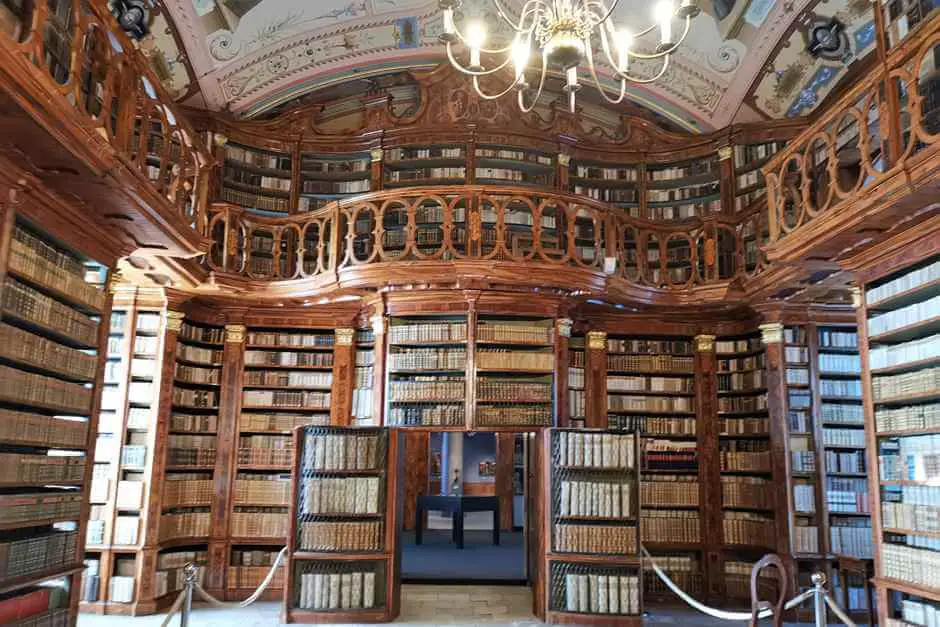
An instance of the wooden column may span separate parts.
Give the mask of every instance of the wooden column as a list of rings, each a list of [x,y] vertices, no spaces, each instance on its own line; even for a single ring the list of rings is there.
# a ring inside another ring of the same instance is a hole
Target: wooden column
[[[699,485],[700,539],[703,549],[702,555],[707,597],[712,601],[724,599],[724,595],[722,511],[721,506],[722,495],[721,491],[717,407],[717,363],[714,335],[701,334],[695,337],[695,374],[696,430],[699,453]]]
[[[466,291],[465,296],[468,302],[467,325],[467,362],[466,379],[467,401],[465,405],[465,428],[472,429],[475,423],[477,379],[476,374],[476,336],[478,315],[477,304],[480,295],[479,291]]]
[[[603,331],[589,331],[587,335],[585,365],[585,428],[607,428],[607,333]]]
[[[570,173],[569,169],[570,163],[570,155],[565,153],[558,153],[556,159],[556,169],[555,184],[556,188],[562,191],[570,191]]]
[[[372,413],[377,426],[385,425],[385,405],[384,401],[386,350],[385,344],[386,334],[386,317],[381,313],[372,316],[371,321],[374,339],[373,384],[373,392],[372,397],[373,409]]]
[[[212,503],[206,586],[210,593],[218,597],[223,595],[225,590],[225,577],[229,561],[229,542],[232,507],[232,495],[236,468],[238,440],[238,424],[241,407],[244,364],[244,347],[246,328],[243,324],[225,325],[225,339],[219,403],[217,451],[214,478],[214,499]]]
[[[568,318],[561,318],[556,321],[556,330],[554,351],[555,367],[555,396],[554,400],[555,410],[555,419],[554,424],[560,427],[569,427],[570,415],[570,408],[568,382],[569,374],[569,342],[573,321]]]
[[[826,465],[824,444],[825,440],[822,413],[822,397],[820,385],[820,378],[818,354],[818,331],[815,324],[809,324],[805,326],[811,399],[811,415],[815,453],[816,476],[815,485],[815,506],[817,514],[818,541],[819,553],[824,556],[832,554],[829,521],[828,503],[826,496]],[[827,577],[831,582],[831,573],[827,573]],[[784,363],[784,380],[786,365]]]
[[[401,471],[403,487],[402,506],[402,522],[404,530],[414,530],[416,521],[416,500],[418,496],[428,494],[429,470],[429,432],[408,431],[404,432],[404,466]],[[446,433],[440,435],[447,437]]]
[[[783,324],[778,321],[759,325],[765,350],[765,365],[767,382],[772,478],[776,487],[774,494],[775,526],[777,542],[776,551],[785,561],[790,572],[792,581],[793,565],[789,557],[791,553],[790,532],[791,521],[790,496],[787,487],[791,469],[788,441],[787,392],[785,373],[786,364],[785,360]]]
[[[720,188],[722,212],[726,214],[733,214],[735,211],[734,199],[737,185],[733,155],[733,147],[730,145],[718,147],[718,152],[720,176]]]
[[[154,445],[152,449],[150,480],[146,488],[143,524],[141,530],[141,549],[137,563],[137,612],[141,614],[156,612],[156,598],[155,579],[157,555],[159,550],[159,529],[163,488],[162,482],[165,473],[172,408],[173,385],[175,372],[177,343],[185,314],[175,311],[167,311],[165,315],[164,333],[159,374],[159,389],[154,430]]]
[[[496,453],[495,457],[496,467],[495,482],[496,494],[499,498],[500,516],[500,530],[512,531],[513,515],[513,496],[514,492],[513,473],[514,445],[515,433],[504,433],[496,433]]]
[[[333,353],[333,378],[331,396],[331,424],[335,426],[349,426],[352,421],[351,417],[353,390],[355,382],[355,348],[353,344],[355,330],[351,328],[337,328],[335,332],[335,339]]]
[[[371,187],[372,191],[378,191],[384,188],[384,172],[383,168],[384,158],[384,150],[381,148],[375,148],[370,151],[371,165]]]

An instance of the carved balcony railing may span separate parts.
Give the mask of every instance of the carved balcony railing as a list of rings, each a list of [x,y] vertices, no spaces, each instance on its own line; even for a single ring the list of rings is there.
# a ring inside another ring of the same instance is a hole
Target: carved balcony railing
[[[804,131],[771,159],[763,169],[767,183],[770,238],[768,253],[772,261],[797,257],[815,246],[817,254],[826,238],[834,240],[843,227],[854,232],[862,228],[864,204],[875,198],[908,193],[929,182],[939,168],[937,156],[940,137],[940,16],[935,16],[890,53],[884,64],[879,64]],[[861,211],[857,213],[840,211],[852,203]],[[850,244],[845,237],[839,245]],[[882,227],[891,220],[882,220]]]
[[[336,202],[309,213],[276,218],[265,217],[228,204],[213,204],[209,225],[212,243],[206,261],[216,275],[252,281],[284,281],[305,279],[322,286],[383,268],[382,280],[409,277],[421,283],[421,270],[464,262],[507,263],[512,267],[549,269],[562,283],[579,269],[602,278],[605,274],[637,287],[676,292],[702,286],[726,285],[760,272],[766,264],[760,248],[765,231],[763,210],[733,220],[717,216],[668,226],[626,216],[621,210],[576,195],[511,186],[441,186],[380,191]],[[409,267],[408,276],[395,269]]]
[[[69,148],[102,160],[88,166],[107,171],[111,163],[105,159],[116,158],[135,174],[139,187],[146,187],[167,203],[162,218],[179,219],[202,236],[206,233],[207,219],[205,212],[207,186],[212,164],[211,153],[162,86],[148,61],[123,32],[101,0],[27,0],[0,5],[0,72],[9,88],[8,93],[25,108],[46,111],[63,136],[73,140]],[[85,131],[86,135],[76,134],[70,125]],[[95,145],[103,139],[111,148]]]

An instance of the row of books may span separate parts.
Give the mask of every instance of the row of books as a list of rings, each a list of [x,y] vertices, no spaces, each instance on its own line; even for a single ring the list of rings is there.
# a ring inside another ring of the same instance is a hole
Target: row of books
[[[34,366],[58,374],[84,381],[94,380],[97,361],[95,356],[57,343],[8,324],[0,324],[0,356],[10,360]]]
[[[641,354],[656,355],[660,354],[683,355],[694,355],[692,342],[685,340],[660,340],[638,339],[609,339],[607,341],[607,349],[609,354]]]
[[[719,373],[745,373],[753,371],[763,372],[765,359],[764,358],[764,353],[743,357],[719,358],[717,362],[717,368]]]
[[[547,326],[534,324],[504,324],[486,321],[480,321],[476,328],[478,342],[502,342],[516,344],[552,344],[552,328]]]
[[[699,503],[699,492],[700,488],[697,476],[691,475],[659,475],[642,481],[640,487],[640,502],[642,506],[669,507],[696,507]]]
[[[413,324],[394,324],[389,327],[388,334],[388,340],[390,344],[407,343],[456,342],[465,342],[467,338],[467,322],[428,322]]]
[[[315,348],[332,348],[336,337],[332,334],[305,333],[299,332],[265,331],[248,330],[246,339],[247,345],[251,347],[279,347],[290,348],[294,347]]]
[[[825,464],[827,473],[866,473],[866,463],[864,451],[839,452],[833,451],[825,451]]]
[[[585,375],[583,366],[579,367],[570,362],[568,372],[568,385],[570,389],[584,390],[585,386]]]
[[[209,535],[211,519],[208,509],[189,508],[165,512],[161,516],[159,526],[159,539],[163,541],[179,538],[202,537]]]
[[[731,392],[746,392],[764,389],[766,383],[764,370],[749,370],[749,371],[726,373],[718,373],[717,378],[718,390],[720,393]]]
[[[301,492],[300,513],[304,515],[368,514],[376,515],[380,514],[380,501],[382,497],[382,480],[378,477],[337,477],[317,478],[305,478],[300,488]]]
[[[186,389],[174,386],[172,400],[173,404],[181,407],[204,408],[216,408],[218,405],[219,392],[215,390],[206,390]]]
[[[866,514],[871,512],[870,497],[868,490],[867,479],[857,478],[846,478],[826,476],[826,501],[830,513],[861,513]]]
[[[175,373],[174,377],[176,381],[187,383],[206,384],[219,385],[221,372],[218,368],[203,368],[184,365],[177,363],[175,367]]]
[[[795,450],[791,452],[791,464],[793,472],[810,473],[815,472],[816,468],[816,461],[815,452],[811,450]]]
[[[482,147],[477,147],[474,153],[477,157],[530,162],[545,165],[552,165],[553,161],[551,156],[539,153],[500,148]]]
[[[715,350],[718,355],[752,352],[761,348],[761,341],[760,337],[753,337],[732,340],[726,339],[720,339],[715,341]]]
[[[737,191],[738,190],[742,191],[759,185],[764,186],[764,179],[762,171],[757,169],[736,176]]]
[[[940,604],[926,600],[903,598],[900,603],[900,618],[893,618],[889,617],[885,623],[885,627],[908,627],[912,626],[923,627],[940,627]]]
[[[520,404],[525,403],[547,403],[551,401],[552,387],[551,383],[545,383],[526,381],[521,381],[514,379],[480,378],[477,382],[477,401],[481,403],[507,401],[513,401]]]
[[[919,504],[915,502],[893,502],[883,501],[882,506],[882,527],[901,530],[908,530],[913,533],[920,532],[928,532],[933,533],[940,532],[940,499],[936,498],[935,490],[931,498],[935,500],[930,504]]]
[[[869,519],[861,519],[861,521],[850,521],[853,526],[842,526],[834,521],[830,527],[830,548],[833,553],[839,555],[846,555],[862,559],[873,559],[873,550],[872,531]],[[854,526],[858,522],[862,522],[865,526]]]
[[[315,432],[307,432],[304,437],[304,470],[345,470],[380,469],[383,452],[379,434],[319,434]]]
[[[634,555],[637,550],[637,538],[636,527],[630,526],[620,526],[581,524],[577,525],[561,523],[555,523],[554,528],[554,550],[558,552],[601,554]]]
[[[61,457],[53,456],[0,452],[0,485],[35,484],[55,485],[61,483],[73,483],[80,482],[83,478],[86,461],[84,457],[72,456]]]
[[[391,352],[388,357],[388,367],[391,372],[398,370],[412,371],[429,370],[465,370],[467,366],[467,357],[466,348],[430,348],[412,349],[406,352]]]
[[[225,331],[223,327],[207,327],[195,325],[184,322],[179,333],[179,339],[183,341],[195,341],[216,344],[223,344]],[[221,361],[221,353],[218,360]]]
[[[475,168],[475,177],[479,180],[501,180],[517,182],[523,182],[547,186],[551,185],[552,178],[550,174],[536,174],[521,170],[503,168],[481,167]]]
[[[769,433],[769,418],[747,417],[742,418],[723,418],[719,420],[719,434],[731,436],[736,435],[764,435]]]
[[[462,402],[458,404],[432,405],[425,405],[410,407],[389,407],[387,415],[388,424],[392,425],[415,426],[419,425],[436,426],[459,426],[465,424],[465,406]]]
[[[62,418],[0,408],[0,441],[12,444],[34,444],[56,448],[84,448],[86,443],[88,422],[84,420]]]
[[[217,431],[218,417],[214,415],[199,415],[176,413],[175,411],[170,418],[169,432],[185,432],[214,433]]]
[[[623,189],[608,187],[593,187],[577,184],[572,187],[573,194],[609,203],[638,203],[637,190],[633,188]]]
[[[332,372],[281,371],[263,370],[245,370],[243,377],[243,386],[267,386],[290,387],[319,388],[331,388],[333,379]]]
[[[864,410],[861,404],[828,403],[823,402],[820,408],[822,421],[825,423],[838,423],[851,424],[861,426],[864,424]]]
[[[299,590],[295,598],[299,609],[330,611],[356,609],[367,609],[376,607],[376,573],[368,571],[356,571],[343,573],[312,573],[304,572],[300,574],[298,585]],[[378,606],[384,606],[384,599],[378,598]]]
[[[882,545],[881,560],[881,576],[929,588],[940,588],[940,552],[887,542]]]
[[[725,511],[723,515],[722,526],[725,544],[747,545],[773,548],[776,544],[775,532],[773,522],[773,517],[752,512],[736,511]]]
[[[733,145],[735,165],[739,167],[755,162],[764,160],[772,156],[782,148],[783,144],[780,142],[767,142],[767,143],[747,145]]]
[[[265,196],[265,195],[235,190],[224,185],[221,190],[222,201],[238,205],[267,211],[287,213],[289,210],[289,198],[283,197]]]
[[[868,334],[872,337],[925,321],[940,315],[940,295],[878,315],[873,316],[868,319]]]
[[[70,623],[70,612],[68,607],[68,588],[51,585],[47,585],[41,587],[29,588],[15,596],[8,596],[0,601],[0,624],[11,624],[20,627],[67,627]]]
[[[650,181],[669,181],[708,174],[714,174],[718,176],[719,172],[718,160],[706,158],[694,161],[682,166],[648,167],[647,172]]]
[[[804,525],[798,524],[792,527],[792,540],[794,553],[813,554],[820,554],[819,537],[819,528],[815,525]]]
[[[788,367],[785,371],[785,382],[789,385],[809,385],[809,370],[805,367],[796,368]]]
[[[773,510],[773,494],[774,486],[772,481],[763,478],[743,476],[724,476],[720,477],[722,492],[722,506],[729,508],[743,508]]]
[[[409,380],[391,381],[388,386],[390,400],[394,402],[459,401],[463,401],[466,394],[466,383],[463,378],[454,376],[455,377],[414,377]]]
[[[650,391],[657,392],[694,393],[694,379],[690,377],[631,376],[630,376],[608,376],[607,381],[607,390],[620,392],[627,391]]]
[[[852,429],[826,428],[824,431],[824,443],[826,447],[831,447],[835,448],[844,447],[859,447],[863,448],[865,445],[865,432],[861,429]]]
[[[872,370],[934,359],[940,352],[940,334],[935,334],[930,336],[906,342],[901,344],[878,346],[871,348],[869,352],[869,363]]]
[[[720,450],[719,455],[720,465],[721,471],[740,471],[762,473],[770,471],[770,450],[754,451],[736,451]]]
[[[860,356],[854,355],[820,353],[818,356],[818,365],[820,370],[823,374],[828,373],[840,373],[861,374],[861,363]]]
[[[321,352],[299,352],[247,350],[245,354],[245,366],[306,366],[333,367],[333,354]]]
[[[237,505],[278,506],[288,506],[290,499],[290,474],[277,474],[273,475],[249,473],[238,473],[234,483],[233,496],[233,502]]]
[[[226,588],[230,590],[248,590],[255,591],[267,577],[270,571],[270,566],[229,566],[226,570]],[[274,573],[267,587],[274,590],[283,589],[285,578],[285,570],[282,565]]]
[[[476,355],[478,370],[515,370],[552,371],[554,366],[554,354],[550,352],[523,351],[503,349],[480,349]]]
[[[265,175],[226,166],[223,173],[224,179],[223,184],[234,183],[259,188],[264,191],[274,191],[289,192],[291,189],[291,179]]]
[[[791,364],[807,364],[809,360],[808,348],[804,347],[790,346],[784,346],[784,354],[786,363]]]
[[[866,303],[870,306],[874,305],[881,301],[892,297],[900,293],[912,290],[934,281],[940,280],[940,259],[937,259],[920,268],[908,272],[879,286],[866,289]]]
[[[216,436],[178,435],[169,435],[167,464],[171,466],[214,466],[216,458]]]
[[[435,146],[426,148],[418,148],[410,147],[385,149],[385,161],[392,161],[414,160],[439,158],[446,159],[454,159],[465,158],[466,155],[464,147],[446,147]]]
[[[106,302],[106,294],[94,285],[85,281],[84,267],[79,271],[75,271],[80,264],[74,257],[49,246],[20,227],[16,227],[10,243],[8,266],[10,272],[25,278],[31,282],[65,295],[67,299],[98,311],[102,310]]]
[[[67,492],[28,492],[17,494],[6,494],[0,495],[0,525],[9,528],[25,528],[36,524],[45,525],[51,520],[58,521],[78,520],[81,514],[82,495],[76,491]]]
[[[223,350],[213,349],[179,343],[178,342],[176,352],[177,358],[183,361],[192,362],[208,365],[221,365],[223,358]]]
[[[719,193],[718,182],[706,184],[664,189],[647,189],[646,192],[648,202],[663,202],[680,201],[698,198]]]
[[[249,165],[270,169],[285,170],[285,176],[290,176],[291,166],[291,158],[285,154],[262,152],[232,144],[225,144],[225,158],[229,160],[240,162]]]
[[[316,391],[295,391],[243,390],[243,407],[248,408],[261,408],[265,407],[276,408],[286,408],[321,409],[325,411],[329,410],[331,396],[330,392]]]
[[[825,329],[819,329],[818,333],[819,347],[822,351],[828,348],[837,348],[858,349],[858,334],[854,331],[840,331]]]
[[[614,181],[637,182],[639,171],[636,167],[608,167],[581,165],[572,165],[571,171],[571,175],[580,178],[597,179],[607,181]]]
[[[617,395],[607,394],[608,411],[652,412],[659,413],[686,413],[695,411],[694,402],[694,397],[670,397]]]
[[[603,574],[608,571],[600,571],[596,574],[581,574],[567,573],[564,577],[564,607],[554,607],[558,610],[575,613],[590,614],[603,614],[634,615],[640,612],[640,584],[638,575],[625,575]]]
[[[754,412],[761,412],[768,409],[766,395],[755,395],[751,396],[725,396],[719,397],[717,407],[719,412],[735,413]]]
[[[20,370],[6,366],[0,366],[0,399],[10,402],[31,405],[47,409],[57,410],[68,414],[87,415],[90,407],[93,390],[82,385]]]
[[[286,467],[291,466],[293,454],[290,436],[251,435],[253,436],[240,436],[239,441],[239,447],[237,453],[237,464],[247,466],[263,466]]]
[[[78,542],[77,531],[67,531],[49,530],[38,535],[19,538],[14,534],[8,539],[0,540],[0,583],[36,574],[59,567],[74,565],[78,559],[77,550]]]
[[[872,382],[872,391],[875,401],[883,401],[898,397],[931,393],[940,387],[940,366],[928,368],[914,372],[908,372],[890,376],[873,377]]]
[[[657,372],[666,375],[673,374],[694,373],[694,358],[669,355],[628,355],[612,354],[607,356],[607,367],[609,371]]]
[[[640,418],[640,429],[643,435],[660,437],[671,436],[694,436],[696,433],[696,418],[678,418],[649,416]]]
[[[307,194],[351,194],[371,191],[371,180],[367,178],[353,180],[339,180],[333,181],[306,179],[302,181],[301,186],[302,193]],[[400,180],[393,176],[387,180]]]
[[[820,394],[824,397],[832,397],[858,399],[862,399],[861,381],[854,379],[831,379],[821,378],[819,383],[820,387]]]
[[[564,479],[559,482],[559,500],[556,516],[564,518],[570,517],[576,519],[611,519],[624,520],[632,517],[632,487],[630,483],[622,483],[610,481],[581,481]]]
[[[697,442],[681,442],[664,439],[648,439],[643,442],[643,468],[651,470],[674,470],[697,469],[698,459]]]
[[[161,506],[165,509],[196,506],[203,506],[211,504],[214,492],[214,485],[211,474],[181,473],[167,473],[161,485]]]
[[[814,483],[795,483],[793,486],[793,499],[795,512],[813,514],[816,510],[816,503],[815,499],[816,491]]]
[[[479,426],[490,426],[494,427],[507,426],[524,426],[528,425],[539,426],[550,426],[552,422],[552,409],[550,405],[522,405],[507,407],[503,406],[483,407],[478,405],[475,422]],[[483,399],[478,399],[480,403],[487,402]]]
[[[704,583],[701,568],[697,558],[690,555],[654,555],[657,564],[677,586],[695,598],[700,598],[704,587]],[[644,595],[649,597],[672,598],[673,592],[655,573],[648,570],[644,572]]]
[[[698,511],[690,510],[665,510],[645,509],[643,513],[641,527],[641,538],[644,543],[695,543],[700,541],[700,517]]]
[[[205,573],[205,566],[208,560],[206,551],[174,551],[170,552],[162,552],[157,555],[157,562],[155,574],[155,597],[159,598],[169,593],[181,590],[185,585],[186,576],[184,566],[191,562],[197,565],[196,581],[203,582]]]
[[[244,432],[280,432],[287,433],[299,426],[310,424],[316,424],[319,417],[304,414],[260,413],[242,413],[239,418],[239,431]],[[327,405],[329,400],[327,397]]]
[[[403,170],[386,170],[386,180],[392,182],[418,181],[436,179],[464,179],[466,176],[466,166],[454,166],[452,167],[440,167],[418,168]]]
[[[556,435],[557,441],[557,463],[559,468],[616,468],[631,469],[635,467],[635,436],[631,434],[589,433],[570,431],[558,431]]]
[[[289,532],[290,522],[288,514],[285,508],[269,507],[249,507],[236,505],[232,514],[230,532],[232,536],[243,538],[270,538],[285,539]]]
[[[333,159],[317,159],[304,156],[302,161],[301,168],[304,174],[313,173],[333,174],[340,173],[363,173],[370,170],[370,161],[366,158],[337,160]]]
[[[383,536],[385,524],[381,521],[352,521],[336,522],[328,521],[300,522],[299,550],[314,551],[361,552],[381,551],[384,545]]]

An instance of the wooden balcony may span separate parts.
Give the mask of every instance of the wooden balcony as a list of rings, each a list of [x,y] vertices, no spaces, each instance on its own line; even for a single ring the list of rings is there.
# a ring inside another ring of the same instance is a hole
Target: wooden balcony
[[[0,131],[5,139],[0,151],[11,167],[3,167],[8,186],[21,190],[42,188],[64,204],[75,205],[73,226],[100,232],[119,241],[119,254],[150,252],[168,255],[191,256],[206,250],[204,207],[212,155],[162,87],[148,62],[114,20],[103,2],[74,0],[24,1],[17,10],[0,3]]]
[[[265,217],[230,204],[216,203],[210,207],[209,231],[212,242],[206,260],[213,276],[209,282],[224,290],[250,290],[254,296],[310,295],[340,289],[370,289],[410,285],[525,285],[605,297],[612,302],[669,305],[685,304],[733,306],[746,298],[740,283],[764,270],[760,246],[762,211],[732,218],[721,215],[669,225],[631,217],[607,204],[571,194],[529,187],[466,185],[404,188],[371,193],[332,203],[316,211],[282,217]]]
[[[803,262],[837,261],[937,215],[940,197],[940,54],[940,13],[921,25],[872,70],[768,162],[763,169],[767,182],[770,241],[765,250],[772,265],[790,265]]]

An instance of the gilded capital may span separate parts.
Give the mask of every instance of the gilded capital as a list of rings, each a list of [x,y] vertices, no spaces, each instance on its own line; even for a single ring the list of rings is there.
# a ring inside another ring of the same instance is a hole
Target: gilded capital
[[[370,320],[372,329],[374,335],[378,336],[384,334],[385,330],[385,320],[384,316],[380,315],[373,315]]]
[[[599,350],[606,349],[607,343],[607,333],[604,331],[589,331],[587,334],[587,343],[589,349],[597,349]]]
[[[220,147],[225,146],[228,142],[228,137],[222,134],[217,133],[213,135],[213,141],[215,145]]]
[[[244,343],[246,334],[246,325],[236,324],[225,326],[225,343]]]
[[[733,146],[723,146],[718,148],[718,157],[720,161],[728,160],[733,157]]]
[[[570,163],[570,155],[565,153],[558,153],[557,158],[559,165],[567,167]]]
[[[372,149],[370,152],[371,162],[381,162],[384,158],[384,150],[380,148],[378,149]]]
[[[714,335],[703,334],[695,336],[695,347],[697,352],[712,352],[715,348],[715,342],[716,336]]]
[[[352,346],[353,340],[355,334],[355,330],[351,328],[337,328],[335,331],[335,343],[339,346]]]
[[[852,303],[853,307],[857,309],[862,306],[862,295],[861,288],[856,286],[851,288],[851,293]]]
[[[758,325],[762,335],[762,341],[764,345],[777,344],[782,343],[784,339],[784,325],[778,322],[777,322]]]
[[[556,327],[558,335],[562,337],[570,338],[573,321],[569,318],[561,318],[556,321]]]
[[[166,313],[166,331],[178,332],[181,330],[182,324],[185,317],[185,313],[168,310]]]

